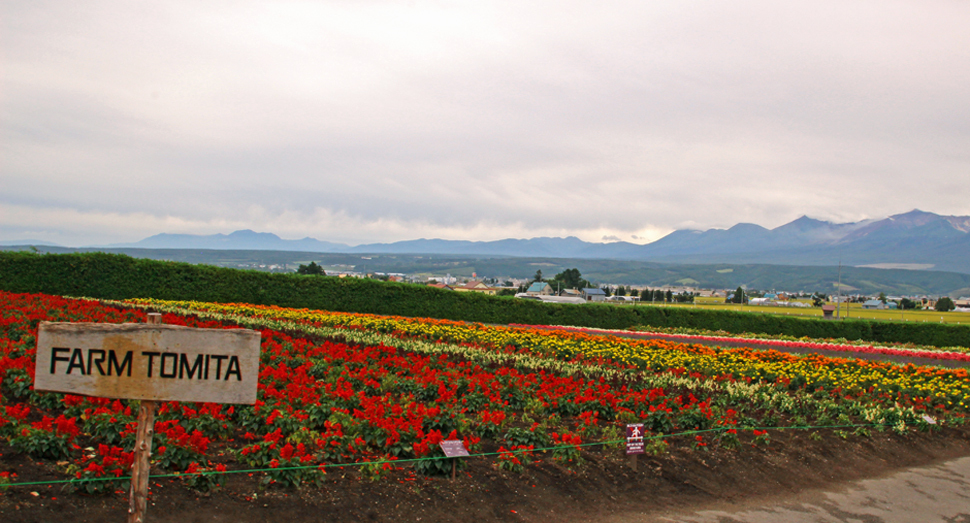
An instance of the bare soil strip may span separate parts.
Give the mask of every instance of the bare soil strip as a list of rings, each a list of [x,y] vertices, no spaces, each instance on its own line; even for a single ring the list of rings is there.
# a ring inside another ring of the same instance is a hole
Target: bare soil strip
[[[413,477],[408,471],[394,471],[376,483],[362,479],[354,468],[331,470],[322,486],[290,489],[258,487],[258,476],[232,475],[223,490],[205,496],[185,488],[177,478],[152,479],[148,511],[149,521],[180,523],[210,522],[413,521],[446,522],[491,521],[589,521],[668,521],[675,514],[696,514],[702,510],[722,510],[782,503],[806,492],[838,488],[850,481],[882,477],[911,467],[928,466],[970,455],[970,429],[941,429],[934,433],[914,433],[901,436],[875,431],[870,437],[848,436],[846,440],[831,431],[819,431],[814,439],[810,431],[787,431],[774,437],[769,447],[745,447],[741,449],[701,451],[687,448],[686,441],[671,440],[673,451],[661,457],[642,456],[638,472],[633,472],[616,450],[584,452],[585,464],[572,470],[541,456],[538,463],[529,464],[524,475],[500,471],[488,458],[472,458],[458,479]],[[94,522],[123,520],[127,509],[126,493],[93,498],[67,492],[56,486],[11,487],[0,495],[0,521],[9,522],[69,521]],[[18,472],[20,482],[62,479],[64,475],[0,447],[0,465]]]

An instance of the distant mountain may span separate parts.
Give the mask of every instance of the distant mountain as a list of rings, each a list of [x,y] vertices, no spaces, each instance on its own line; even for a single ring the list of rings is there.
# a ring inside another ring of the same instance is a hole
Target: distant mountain
[[[196,248],[201,249],[234,250],[267,250],[317,252],[343,252],[348,249],[348,245],[317,240],[309,237],[298,240],[285,240],[272,233],[258,233],[251,230],[240,230],[227,235],[223,234],[205,235],[177,234],[158,234],[134,243],[117,244],[109,245],[110,248],[184,249]]]
[[[359,245],[343,252],[362,253],[436,254],[459,254],[534,257],[631,259],[635,257],[636,250],[643,246],[625,242],[619,242],[602,244],[586,242],[574,237],[560,238],[541,237],[529,239],[506,239],[494,241],[459,241],[435,239],[422,239],[383,244],[371,244]]]
[[[728,229],[678,230],[650,244],[640,245],[626,242],[600,243],[586,242],[574,237],[560,238],[505,239],[494,241],[473,241],[425,239],[351,246],[313,239],[285,240],[271,233],[258,233],[250,230],[204,236],[183,234],[159,234],[135,243],[109,246],[114,248],[268,250],[337,253],[472,255],[590,259],[608,259],[703,264],[718,263],[835,266],[841,261],[842,265],[930,269],[970,273],[970,217],[946,216],[916,210],[884,219],[842,224],[837,224],[804,216],[772,230],[754,224],[740,223]]]
[[[772,230],[750,227],[703,231],[677,231],[643,248],[641,259],[677,263],[752,263],[798,265],[836,265],[841,261],[844,265],[863,266],[919,266],[923,268],[970,273],[970,217],[946,216],[916,210],[884,219],[845,224],[834,224],[804,217]]]
[[[33,246],[60,247],[62,247],[55,243],[37,240],[25,239],[27,240],[20,240],[0,241],[0,246],[22,246],[26,247]]]

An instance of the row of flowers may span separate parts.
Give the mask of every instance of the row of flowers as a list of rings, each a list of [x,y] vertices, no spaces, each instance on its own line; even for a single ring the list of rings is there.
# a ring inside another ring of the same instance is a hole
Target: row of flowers
[[[953,348],[946,349],[932,348],[899,347],[879,346],[863,343],[836,342],[831,340],[797,339],[783,339],[779,337],[746,335],[732,336],[725,334],[699,334],[684,332],[669,332],[665,330],[616,330],[579,327],[546,325],[538,326],[525,326],[521,327],[541,328],[593,334],[615,335],[632,334],[660,337],[676,340],[680,339],[727,343],[741,343],[751,345],[778,346],[789,348],[823,350],[828,351],[886,355],[955,361],[970,361],[970,353]]]
[[[754,350],[750,348],[723,348],[653,339],[642,340],[555,328],[507,327],[441,320],[318,311],[243,304],[221,304],[190,302],[167,302],[152,300],[136,302],[141,306],[193,311],[235,321],[253,319],[291,321],[298,325],[319,327],[324,326],[373,331],[430,340],[473,344],[496,350],[519,350],[567,361],[606,363],[619,367],[660,372],[672,369],[684,369],[704,376],[763,381],[786,380],[798,386],[842,390],[854,395],[869,394],[886,394],[891,402],[908,401],[914,398],[964,413],[970,404],[970,382],[966,369],[943,369],[910,365],[902,366],[887,362],[828,357],[816,354],[797,355],[771,350]]]

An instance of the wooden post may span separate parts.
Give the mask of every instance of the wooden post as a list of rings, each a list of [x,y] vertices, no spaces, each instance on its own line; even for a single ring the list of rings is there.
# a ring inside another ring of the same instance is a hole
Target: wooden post
[[[635,473],[637,471],[638,463],[638,454],[630,454],[629,456],[628,454],[629,465]]]
[[[458,458],[452,458],[452,468],[451,479],[453,482],[456,478],[457,464]]]
[[[129,502],[128,523],[144,523],[147,507],[147,499],[149,488],[150,460],[152,445],[156,402],[149,400],[142,400],[139,409],[134,456]],[[158,313],[148,313],[147,324],[161,324],[162,316]]]

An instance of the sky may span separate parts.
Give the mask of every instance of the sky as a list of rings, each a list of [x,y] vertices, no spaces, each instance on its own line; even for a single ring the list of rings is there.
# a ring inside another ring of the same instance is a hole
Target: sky
[[[74,246],[130,242],[160,233],[215,234],[243,229],[353,244],[428,238],[479,240],[573,235],[588,241],[651,242],[676,229],[726,228],[744,221],[774,229],[803,215],[838,222],[876,219],[917,209],[945,215],[970,215],[970,1],[803,1],[420,1],[56,1],[0,2],[0,240],[39,240]]]

